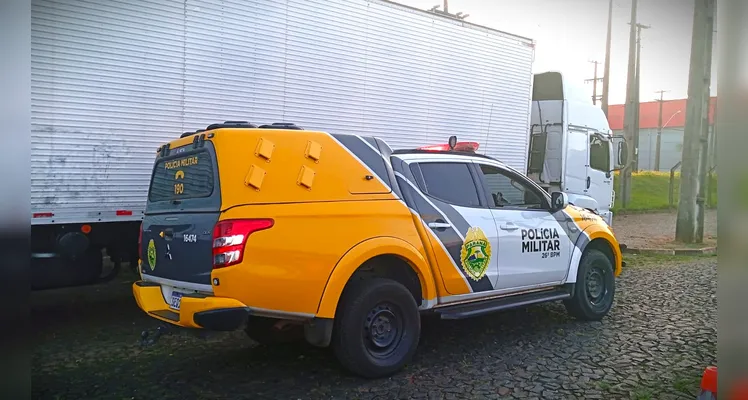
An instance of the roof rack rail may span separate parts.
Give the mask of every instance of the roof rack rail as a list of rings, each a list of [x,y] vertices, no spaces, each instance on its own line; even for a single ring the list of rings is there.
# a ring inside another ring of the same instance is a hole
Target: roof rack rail
[[[222,123],[215,123],[208,126],[205,130],[211,130],[223,128],[257,128],[257,126],[247,121],[226,121]]]
[[[293,123],[279,122],[278,122],[270,124],[266,124],[259,126],[259,128],[264,129],[281,129],[300,130],[304,130],[303,128]]]
[[[181,137],[179,138],[183,138],[189,136],[206,131],[206,129],[199,129],[193,132],[185,132],[179,136]]]

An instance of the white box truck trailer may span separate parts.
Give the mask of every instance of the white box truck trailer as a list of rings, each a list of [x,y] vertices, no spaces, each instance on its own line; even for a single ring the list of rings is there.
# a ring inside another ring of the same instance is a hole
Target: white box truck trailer
[[[395,147],[411,147],[443,142],[451,135],[480,143],[480,152],[493,156],[522,171],[527,171],[528,154],[538,154],[538,143],[534,152],[528,152],[530,128],[552,147],[555,122],[568,131],[568,121],[547,120],[554,112],[543,112],[536,123],[531,121],[534,42],[529,39],[384,0],[238,0],[60,1],[32,0],[32,100],[31,163],[32,287],[36,289],[85,284],[101,280],[103,252],[115,262],[137,262],[137,240],[157,147],[179,134],[226,120],[242,120],[257,123],[292,122],[307,128],[365,135],[388,132],[384,139]],[[536,171],[551,184],[572,183],[562,175],[572,169]],[[560,99],[553,98],[541,108],[557,108],[556,120],[570,108],[548,105]],[[550,157],[565,158],[555,148],[548,152]],[[609,130],[598,117],[599,131]]]

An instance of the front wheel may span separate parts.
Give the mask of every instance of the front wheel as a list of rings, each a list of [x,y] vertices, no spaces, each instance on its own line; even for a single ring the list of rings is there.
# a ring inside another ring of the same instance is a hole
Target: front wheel
[[[609,258],[599,250],[589,249],[583,255],[578,269],[577,278],[572,298],[564,302],[567,311],[577,319],[589,321],[597,321],[602,319],[611,309],[615,293],[615,281],[613,273],[613,266]]]
[[[341,364],[350,371],[366,378],[377,378],[391,375],[400,370],[412,357],[418,345],[421,325],[418,307],[411,293],[401,284],[390,279],[375,278],[351,283],[342,297],[336,317],[333,335],[333,349]]]

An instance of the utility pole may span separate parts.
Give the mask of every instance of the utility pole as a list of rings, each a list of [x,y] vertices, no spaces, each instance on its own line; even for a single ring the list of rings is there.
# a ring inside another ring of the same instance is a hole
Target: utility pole
[[[624,115],[624,130],[625,140],[629,143],[633,143],[634,125],[636,125],[636,116],[638,108],[638,104],[636,104],[635,92],[636,52],[636,31],[637,10],[638,0],[632,0],[631,18],[630,25],[629,51],[626,101]],[[621,172],[621,202],[623,208],[627,208],[631,198],[631,185],[632,161],[634,157],[634,146],[629,145],[627,155],[627,164]]]
[[[706,169],[703,151],[708,142],[704,143],[705,122],[708,118],[711,72],[712,46],[715,0],[695,0],[695,4],[690,65],[686,119],[682,157],[680,196],[676,228],[676,240],[686,243],[703,243],[704,184]]]
[[[601,98],[602,97],[597,95],[597,82],[603,80],[603,78],[598,78],[598,65],[601,64],[597,61],[589,61],[589,62],[594,64],[594,78],[592,79],[586,79],[585,82],[587,83],[592,82],[593,86],[593,92],[592,99],[593,105],[596,105],[597,100]]]
[[[635,72],[635,101],[636,105],[635,112],[636,113],[634,129],[634,148],[633,171],[638,173],[639,167],[639,154],[640,132],[640,82],[641,72],[640,74],[641,66],[641,33],[642,29],[648,29],[652,27],[650,26],[637,23],[636,25],[637,31],[636,63]]]
[[[611,50],[612,30],[613,0],[609,1],[608,19],[606,43],[606,51],[604,64],[602,96],[601,95],[602,109],[607,119],[608,112],[609,83]]]
[[[715,10],[717,6],[716,0],[711,0],[707,3],[706,34],[706,47],[704,56],[706,60],[703,84],[703,101],[701,133],[700,141],[701,149],[698,173],[699,188],[698,192],[697,203],[696,240],[699,244],[703,242],[707,192],[708,185],[709,159],[709,151],[710,123],[709,114],[711,103],[711,85],[712,67],[711,62],[712,58],[714,30],[716,14]]]
[[[661,147],[661,139],[663,128],[663,113],[664,93],[669,91],[661,90],[656,92],[660,94],[660,98],[657,100],[655,100],[659,102],[658,128],[656,139],[656,150],[654,166],[655,171],[660,171]]]
[[[466,19],[470,15],[462,13],[464,12],[459,12],[454,14],[450,14],[449,11],[448,0],[443,0],[443,6],[444,10],[439,10],[440,5],[436,5],[429,9],[427,11],[443,15],[448,16],[455,19],[462,20]]]

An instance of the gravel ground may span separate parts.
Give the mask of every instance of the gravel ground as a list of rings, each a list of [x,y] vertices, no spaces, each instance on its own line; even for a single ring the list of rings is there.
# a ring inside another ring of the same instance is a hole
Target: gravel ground
[[[674,239],[677,215],[675,211],[666,212],[620,215],[614,215],[613,228],[619,241],[633,248],[673,247],[671,243]],[[704,236],[706,245],[716,245],[717,233],[717,209],[706,210],[704,225]]]
[[[404,371],[391,378],[369,382],[343,373],[330,351],[303,346],[260,347],[240,333],[214,335],[203,339],[184,335],[164,337],[155,347],[140,349],[137,344],[141,330],[154,326],[152,321],[137,309],[126,282],[114,282],[103,286],[35,293],[32,302],[35,348],[32,377],[34,398],[56,399],[199,399],[316,399],[479,398],[618,399],[694,399],[703,367],[716,363],[716,258],[672,258],[629,256],[629,266],[619,279],[616,303],[609,317],[598,323],[580,323],[569,318],[560,304],[547,304],[461,321],[425,320],[421,344],[413,362]]]

